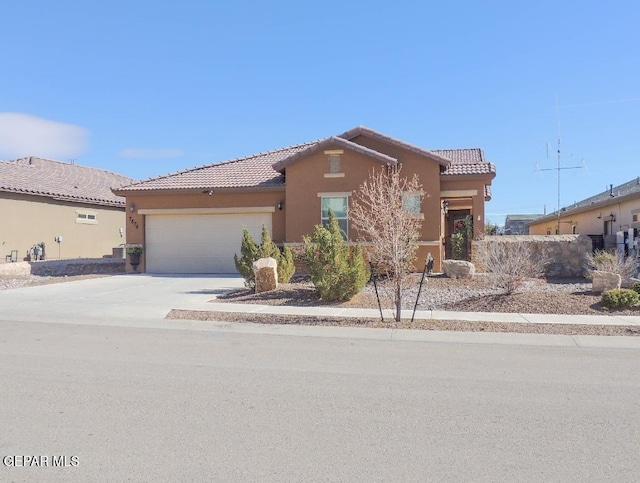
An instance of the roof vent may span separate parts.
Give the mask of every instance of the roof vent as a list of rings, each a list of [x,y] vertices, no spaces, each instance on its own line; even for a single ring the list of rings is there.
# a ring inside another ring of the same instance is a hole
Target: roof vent
[[[614,185],[610,184],[610,191],[609,193],[610,197],[614,197],[615,195],[613,193],[613,186]]]

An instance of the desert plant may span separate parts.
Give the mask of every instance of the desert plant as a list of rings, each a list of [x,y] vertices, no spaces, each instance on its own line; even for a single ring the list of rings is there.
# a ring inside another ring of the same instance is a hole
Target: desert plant
[[[126,247],[126,253],[130,255],[140,255],[144,250],[142,245],[140,244],[131,244]]]
[[[603,250],[596,250],[593,254],[591,253],[587,254],[586,259],[587,268],[590,272],[594,270],[609,272],[619,274],[623,280],[629,280],[636,273],[636,263],[633,257],[627,257],[622,253],[613,253]]]
[[[259,248],[256,244],[251,235],[246,227],[243,227],[243,234],[241,244],[240,257],[236,254],[234,254],[234,260],[236,268],[241,275],[245,280],[245,285],[252,286],[255,280],[254,277],[253,262],[260,258],[259,253]]]
[[[601,298],[602,304],[606,307],[611,309],[628,308],[637,304],[640,300],[640,295],[632,289],[614,289],[603,292]]]
[[[538,278],[544,275],[546,266],[550,263],[550,259],[546,251],[536,251],[531,243],[519,241],[493,241],[480,243],[478,247],[479,252],[478,256],[492,281],[498,288],[502,288],[507,294],[513,293],[527,278]]]
[[[403,292],[410,280],[408,276],[414,267],[422,223],[420,208],[424,194],[417,176],[408,179],[401,177],[401,167],[388,167],[370,173],[368,180],[361,185],[349,210],[349,218],[358,235],[361,242],[367,243],[367,252],[377,271],[386,275],[392,286],[391,295],[395,309],[396,322],[401,320],[401,300]]]
[[[345,246],[338,222],[333,213],[330,209],[328,226],[316,225],[311,237],[304,237],[304,257],[310,272],[312,282],[321,298],[328,301],[349,300],[364,287],[369,279],[369,275],[360,246],[351,247]]]
[[[271,257],[277,261],[278,279],[279,283],[288,283],[295,272],[295,266],[292,253],[290,249],[286,247],[281,251],[272,240],[266,227],[263,224],[261,235],[261,244],[257,245],[246,227],[243,227],[243,235],[241,245],[241,252],[240,257],[234,254],[234,260],[236,268],[245,280],[245,285],[252,287],[255,282],[255,275],[253,269],[253,263],[260,258]]]

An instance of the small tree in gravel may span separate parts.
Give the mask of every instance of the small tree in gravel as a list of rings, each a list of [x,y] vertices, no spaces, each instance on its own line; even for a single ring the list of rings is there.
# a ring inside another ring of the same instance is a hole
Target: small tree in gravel
[[[278,279],[279,283],[288,283],[295,272],[295,265],[292,252],[286,245],[282,251],[278,248],[272,240],[266,227],[263,224],[261,235],[261,244],[258,246],[253,239],[247,228],[243,226],[243,235],[241,245],[241,256],[234,255],[234,260],[236,268],[245,280],[245,284],[249,287],[253,287],[255,280],[255,275],[253,269],[253,263],[261,258],[272,257],[277,261]]]
[[[309,268],[311,279],[318,293],[323,300],[331,301],[340,300],[348,300],[361,291],[369,279],[369,275],[360,246],[351,247],[345,246],[338,222],[332,210],[329,210],[329,219],[328,226],[316,225],[312,237],[304,237],[304,258]]]
[[[382,168],[379,172],[371,172],[368,179],[361,185],[349,210],[349,219],[359,235],[361,241],[370,244],[367,251],[374,265],[389,276],[393,284],[393,297],[396,321],[400,322],[402,295],[415,262],[422,220],[418,215],[423,197],[420,183],[416,174],[409,180],[401,176],[401,168],[396,166]]]
[[[537,252],[531,243],[524,242],[497,241],[481,243],[478,247],[479,252],[478,256],[495,286],[502,289],[508,294],[513,293],[527,278],[539,278],[544,275],[546,266],[550,263],[550,259],[546,251]]]

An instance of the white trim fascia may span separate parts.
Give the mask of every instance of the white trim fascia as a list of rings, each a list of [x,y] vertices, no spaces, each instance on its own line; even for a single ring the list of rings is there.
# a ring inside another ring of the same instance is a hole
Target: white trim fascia
[[[204,215],[227,214],[242,214],[265,213],[271,213],[275,212],[275,207],[269,206],[264,206],[262,207],[239,207],[217,208],[188,208],[166,209],[162,208],[158,209],[140,209],[136,211],[142,215],[190,215]]]
[[[349,191],[350,192],[321,192],[317,193],[318,198],[319,197],[348,197],[352,196],[353,192]]]
[[[345,173],[325,173],[324,176],[324,178],[343,178],[345,177]]]
[[[472,190],[444,190],[440,192],[440,197],[454,198],[461,197],[478,196],[478,192],[477,188]]]

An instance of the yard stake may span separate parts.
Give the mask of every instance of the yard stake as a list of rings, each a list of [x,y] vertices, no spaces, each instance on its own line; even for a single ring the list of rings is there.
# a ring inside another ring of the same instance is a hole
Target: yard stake
[[[417,307],[421,293],[422,288],[423,284],[427,271],[431,271],[433,264],[433,259],[429,253],[425,261],[425,266],[422,275],[413,312],[411,320],[411,323],[413,323]]]
[[[373,265],[371,261],[369,261],[371,272],[371,278],[373,282],[376,295],[377,301],[379,307],[381,319],[382,322],[384,322],[383,312],[381,306],[381,304],[378,292],[376,280],[377,277],[376,277]]]

